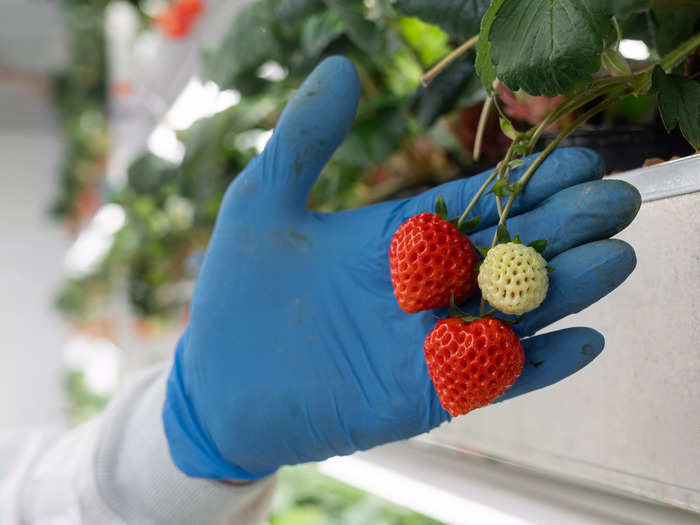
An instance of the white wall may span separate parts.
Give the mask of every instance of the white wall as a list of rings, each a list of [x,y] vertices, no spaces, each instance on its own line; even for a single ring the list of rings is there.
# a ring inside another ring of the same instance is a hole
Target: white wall
[[[55,193],[62,146],[47,99],[25,94],[15,87],[0,84],[0,431],[30,426],[61,424],[64,420],[64,398],[61,383],[61,363],[63,346],[67,336],[67,326],[63,324],[52,306],[53,294],[59,279],[63,255],[69,241],[62,229],[48,217],[47,208]]]

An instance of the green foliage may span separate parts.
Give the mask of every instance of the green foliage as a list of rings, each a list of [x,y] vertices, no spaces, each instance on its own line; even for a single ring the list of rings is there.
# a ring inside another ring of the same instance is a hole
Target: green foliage
[[[101,176],[108,146],[106,110],[106,55],[103,16],[104,2],[89,2],[74,0],[65,2],[64,17],[70,37],[69,43],[72,59],[65,71],[55,76],[53,80],[54,97],[59,111],[60,124],[67,139],[67,145],[60,173],[59,190],[51,209],[52,216],[60,219],[75,218],[81,213],[78,208],[81,196],[87,187],[97,184]]]
[[[443,195],[440,195],[436,200],[434,207],[435,209],[435,214],[444,220],[447,220],[448,215],[448,211],[445,200]]]
[[[695,80],[676,74],[666,74],[660,67],[656,66],[653,72],[652,89],[656,94],[661,115],[666,129],[670,131],[678,125],[683,135],[694,148],[700,149],[700,83]]]
[[[653,10],[653,18],[651,22],[654,26],[654,39],[660,56],[668,53],[692,35],[693,29],[700,18],[700,11],[691,11],[675,8],[657,8]]]
[[[611,48],[609,48],[604,50],[601,56],[602,64],[606,71],[613,76],[621,76],[632,75],[632,71],[630,66],[620,52]]]
[[[651,4],[651,0],[610,0],[606,1],[602,1],[609,6],[609,13],[618,17],[624,17],[632,13],[643,11],[649,8]]]
[[[604,39],[610,28],[609,12],[596,3],[584,0],[536,0],[529,2],[506,0],[497,12],[488,36],[491,46],[491,56],[500,79],[512,90],[523,89],[531,94],[553,96],[560,93],[571,93],[590,83],[592,76],[600,67],[600,55],[604,46]]]
[[[502,244],[511,242],[511,237],[507,227],[505,224],[500,224],[497,229],[497,238],[498,242]]]
[[[359,49],[366,53],[372,60],[381,65],[387,63],[399,48],[401,44],[395,33],[384,28],[382,20],[372,20],[366,17],[366,7],[363,0],[323,0],[326,4],[338,17],[342,22],[348,37]]]
[[[434,25],[428,24],[418,18],[412,17],[401,17],[398,23],[401,33],[406,42],[416,50],[422,63],[426,65],[432,64],[449,54],[448,38],[447,34]]]
[[[546,239],[540,239],[533,241],[527,245],[535,249],[539,254],[543,253],[546,248],[548,243]]]
[[[279,480],[269,519],[270,525],[354,525],[361,524],[384,525],[441,525],[437,521],[393,504],[321,474],[311,465],[284,468],[280,471]]]
[[[519,193],[522,187],[521,183],[509,183],[506,179],[501,179],[496,182],[493,186],[488,193],[491,193],[501,198],[508,197],[515,194]]]
[[[494,0],[482,21],[476,68],[484,84],[489,88],[497,76],[512,90],[522,89],[533,95],[545,95],[550,96],[573,93],[590,84],[593,75],[601,68],[601,53],[609,42],[612,31],[611,19],[613,15],[622,19],[649,8],[650,0],[536,0],[532,2],[520,2],[516,0]],[[675,38],[675,31],[663,30],[661,41],[664,47]],[[683,26],[692,28],[692,23],[685,21],[681,26],[681,33],[687,30]],[[613,58],[613,66],[620,61],[607,55],[608,63]]]
[[[108,397],[95,394],[85,384],[83,372],[71,371],[66,374],[64,381],[64,385],[70,404],[70,414],[74,423],[80,423],[88,420],[101,412],[107,405],[109,401]]]
[[[298,66],[310,68],[305,59],[309,58],[295,52],[301,48],[297,41],[304,20],[313,19],[313,15],[323,9],[323,2],[318,0],[287,0],[280,2],[276,0],[259,0],[244,7],[240,11],[220,48],[208,56],[205,65],[205,74],[219,85],[226,88],[234,86],[243,94],[253,96],[266,88],[268,82],[256,77],[256,72],[261,65],[270,60],[281,62],[290,57],[290,52],[297,55],[293,57]],[[313,22],[318,26],[317,20]],[[325,38],[330,38],[326,33]]]
[[[460,106],[472,105],[468,102],[484,95],[474,74],[474,56],[471,52],[462,57],[451,64],[435,79],[427,86],[421,86],[415,94],[412,104],[412,108],[421,124],[426,127],[432,125],[438,118]]]
[[[478,227],[482,220],[482,216],[477,216],[470,219],[466,220],[461,224],[457,224],[459,231],[466,234],[473,232]]]
[[[397,10],[409,16],[415,16],[425,21],[439,26],[451,35],[460,40],[466,40],[479,33],[480,22],[490,3],[490,0],[397,0],[396,5]]]
[[[491,91],[493,83],[497,77],[497,72],[491,56],[491,46],[490,39],[491,29],[496,16],[504,1],[505,0],[493,0],[489,8],[485,13],[481,22],[479,37],[477,44],[477,55],[475,68],[487,90]]]

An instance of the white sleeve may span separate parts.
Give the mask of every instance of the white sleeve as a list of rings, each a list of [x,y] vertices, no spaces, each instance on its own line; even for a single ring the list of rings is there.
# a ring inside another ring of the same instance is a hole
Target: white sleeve
[[[209,480],[189,478],[175,467],[170,457],[161,421],[161,410],[164,399],[167,367],[160,367],[144,374],[125,389],[100,417],[60,436],[31,433],[24,436],[21,448],[5,439],[5,450],[0,452],[0,458],[12,456],[14,465],[11,472],[2,472],[3,480],[0,486],[0,524],[5,525],[124,525],[161,525],[192,525],[255,524],[264,522],[275,486],[274,476],[248,485],[235,486]]]

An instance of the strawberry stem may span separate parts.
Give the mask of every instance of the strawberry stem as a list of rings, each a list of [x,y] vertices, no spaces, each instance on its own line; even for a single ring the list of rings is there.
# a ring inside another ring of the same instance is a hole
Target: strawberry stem
[[[518,181],[522,188],[525,186],[540,165],[565,138],[587,120],[619,100],[628,93],[627,88],[622,88],[609,98],[601,102],[580,116],[560,132],[560,133],[537,157]],[[499,221],[499,225],[505,224],[507,218],[511,209],[517,193],[512,193],[508,200]],[[496,245],[497,239],[496,233],[493,238],[492,247]]]
[[[465,42],[449,54],[425,74],[421,79],[422,86],[428,86],[432,80],[436,77],[448,66],[455,60],[466,52],[477,43],[478,39],[478,34],[477,34]]]
[[[477,162],[480,158],[482,145],[486,124],[490,115],[490,111],[494,101],[495,95],[493,92],[491,95],[486,98],[480,115],[473,150],[473,160]]]
[[[491,175],[486,179],[480,188],[474,196],[461,216],[458,221],[457,227],[459,228],[466,219],[469,213],[473,208],[486,189],[496,177],[498,174],[498,167],[493,170]]]
[[[541,123],[521,136],[527,139],[526,151],[531,152],[546,129],[570,113],[598,98],[607,95],[608,97],[581,115],[563,129],[559,134],[536,158],[517,182],[519,190],[511,194],[504,208],[499,196],[495,194],[499,217],[498,226],[505,224],[517,195],[525,186],[540,165],[568,135],[589,119],[631,93],[635,93],[633,81],[641,75],[647,74],[657,63],[665,70],[672,69],[700,46],[700,34],[697,34],[666,55],[663,59],[644,68],[635,71],[633,75],[617,77],[606,76],[599,79],[588,89],[572,97],[553,110]],[[460,221],[466,217],[486,188],[497,175],[499,179],[507,177],[510,162],[517,148],[523,146],[522,140],[514,140],[510,145],[503,163],[498,166],[484,184],[467,208]],[[480,304],[480,315],[484,317],[486,301],[482,296]],[[495,232],[491,247],[496,245],[498,238]],[[493,102],[501,114],[494,95]]]
[[[697,48],[700,47],[700,33],[695,35],[667,54],[658,64],[666,71],[670,70],[680,63]]]

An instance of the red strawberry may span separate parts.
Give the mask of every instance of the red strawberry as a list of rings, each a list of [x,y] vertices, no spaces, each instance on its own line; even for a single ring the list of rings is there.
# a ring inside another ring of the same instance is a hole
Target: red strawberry
[[[188,21],[199,16],[199,15],[203,13],[205,6],[202,0],[179,0],[175,2],[174,7],[175,11],[184,19]]]
[[[395,295],[401,308],[408,313],[449,306],[451,297],[454,296],[456,304],[462,302],[469,297],[477,290],[476,269],[480,257],[466,235],[460,233],[456,226],[433,213],[423,213],[409,219],[398,228],[392,239],[389,254],[391,276]]]
[[[487,405],[506,391],[519,376],[525,361],[524,352],[520,341],[512,329],[496,319],[490,318],[481,319],[468,323],[456,318],[448,318],[438,322],[426,338],[424,346],[425,359],[430,377],[437,392],[442,406],[454,417],[465,414],[473,410]]]

